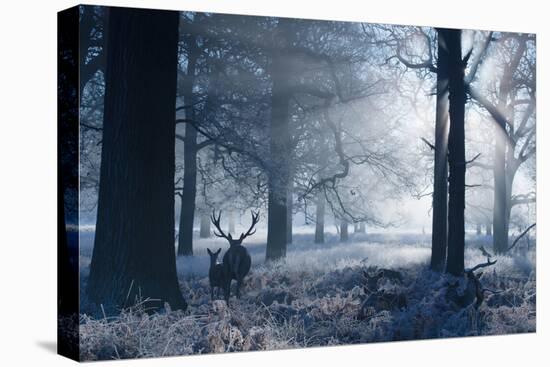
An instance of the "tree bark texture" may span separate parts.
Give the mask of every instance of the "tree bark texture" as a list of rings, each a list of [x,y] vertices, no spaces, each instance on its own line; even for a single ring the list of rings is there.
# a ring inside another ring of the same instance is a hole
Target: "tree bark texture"
[[[435,127],[434,172],[432,227],[432,238],[431,269],[437,271],[443,271],[445,264],[447,253],[447,218],[448,196],[448,168],[447,157],[448,149],[449,117],[448,113],[449,107],[449,51],[443,36],[438,32],[438,50],[437,73],[436,116]]]
[[[457,276],[462,274],[464,270],[464,242],[465,176],[466,169],[465,156],[465,139],[464,122],[466,97],[464,79],[464,65],[461,50],[461,31],[447,29],[439,31],[443,38],[449,53],[449,110],[450,124],[448,148],[449,174],[448,235],[448,247],[447,272]]]
[[[148,300],[145,307],[158,308],[166,302],[174,309],[185,309],[187,305],[180,292],[176,270],[174,240],[175,113],[179,12],[113,8],[110,12],[102,152],[96,233],[87,291],[90,299],[95,303],[104,305],[108,313],[133,304],[136,299]]]

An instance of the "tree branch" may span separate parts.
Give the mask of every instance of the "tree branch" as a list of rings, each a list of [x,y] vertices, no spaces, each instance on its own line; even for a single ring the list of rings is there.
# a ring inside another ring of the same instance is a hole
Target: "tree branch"
[[[204,148],[213,144],[214,144],[214,141],[210,139],[206,140],[205,140],[197,144],[197,151],[198,151]]]
[[[404,65],[408,68],[413,69],[426,69],[433,73],[437,73],[437,69],[434,65],[433,60],[433,56],[431,51],[431,47],[430,40],[428,35],[421,31],[420,32],[425,38],[427,43],[428,51],[428,58],[418,63],[413,63],[406,59],[402,55],[402,49],[401,42],[398,42],[398,44],[395,57]]]
[[[481,153],[479,153],[471,159],[465,162],[467,166],[468,165],[474,163],[481,155]]]
[[[482,62],[483,61],[483,57],[485,54],[488,48],[492,38],[493,34],[492,30],[485,39],[482,45],[482,47],[480,51],[475,57],[472,62],[471,66],[470,71],[466,77],[465,76],[465,81],[466,85],[469,85],[473,80],[474,79],[477,72],[479,66]]]
[[[497,260],[492,261],[492,263],[488,258],[487,261],[488,262],[479,264],[470,269],[465,269],[465,273],[472,273],[477,270],[481,268],[487,267],[496,264]]]
[[[514,240],[512,244],[507,250],[508,251],[509,251],[514,248],[521,238],[525,236],[532,228],[536,226],[536,223],[534,223],[528,227]]]
[[[511,206],[519,205],[521,204],[525,204],[536,203],[536,199],[535,194],[534,192],[530,192],[532,193],[514,195],[511,199]]]
[[[429,142],[426,138],[422,137],[420,138],[427,146],[428,144],[428,146],[431,150],[436,151],[436,149],[435,145]]]
[[[466,85],[466,91],[469,96],[473,99],[479,103],[483,107],[484,107],[494,120],[496,121],[503,131],[502,132],[506,137],[506,138],[511,145],[515,143],[506,130],[506,128],[509,124],[508,120],[500,110],[495,106],[487,99],[483,96],[474,88],[470,85]]]

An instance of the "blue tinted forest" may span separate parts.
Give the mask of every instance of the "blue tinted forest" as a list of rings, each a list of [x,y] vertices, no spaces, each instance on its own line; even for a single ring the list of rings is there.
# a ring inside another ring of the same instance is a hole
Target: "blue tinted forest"
[[[277,349],[419,339],[532,332],[536,329],[536,38],[534,34],[269,17],[90,6],[78,6],[67,21],[76,34],[59,36],[59,104],[60,164],[60,255],[62,271],[75,277],[59,283],[62,294],[79,294],[78,299],[60,299],[60,337],[77,340],[78,349],[66,352],[84,360],[94,360]]]

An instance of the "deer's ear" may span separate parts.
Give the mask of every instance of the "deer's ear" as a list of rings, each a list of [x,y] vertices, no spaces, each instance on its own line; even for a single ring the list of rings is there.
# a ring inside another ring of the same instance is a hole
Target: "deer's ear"
[[[217,254],[219,254],[221,252],[221,248],[219,248],[216,253]]]
[[[208,247],[207,249],[207,253],[210,255],[212,255],[212,253],[210,249]]]

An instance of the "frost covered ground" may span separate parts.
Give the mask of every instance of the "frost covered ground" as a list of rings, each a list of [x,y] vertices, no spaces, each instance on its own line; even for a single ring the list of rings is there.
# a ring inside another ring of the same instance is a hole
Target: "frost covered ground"
[[[232,298],[229,307],[222,301],[210,301],[207,273],[209,264],[206,249],[228,248],[225,240],[215,238],[195,241],[195,257],[178,259],[178,271],[182,292],[189,305],[187,312],[166,310],[152,315],[141,312],[139,305],[112,318],[100,316],[88,305],[83,293],[80,336],[82,358],[87,360],[288,348],[430,338],[529,332],[535,332],[536,287],[534,251],[497,258],[497,264],[486,270],[480,281],[488,290],[480,307],[473,304],[462,307],[449,300],[447,293],[451,284],[456,285],[459,293],[466,287],[466,280],[453,278],[426,270],[430,255],[429,236],[414,234],[353,234],[348,243],[339,243],[336,234],[328,234],[326,244],[315,245],[307,228],[301,228],[294,236],[294,242],[289,246],[286,260],[265,266],[265,233],[258,233],[245,243],[252,256],[253,268],[247,277],[242,299]],[[477,247],[490,248],[489,238],[469,236],[466,254],[466,268],[486,261]],[[81,236],[81,286],[85,286],[93,239],[93,231]],[[400,280],[388,272],[373,283],[363,276],[365,271],[370,275],[379,273],[381,268],[399,272]]]

